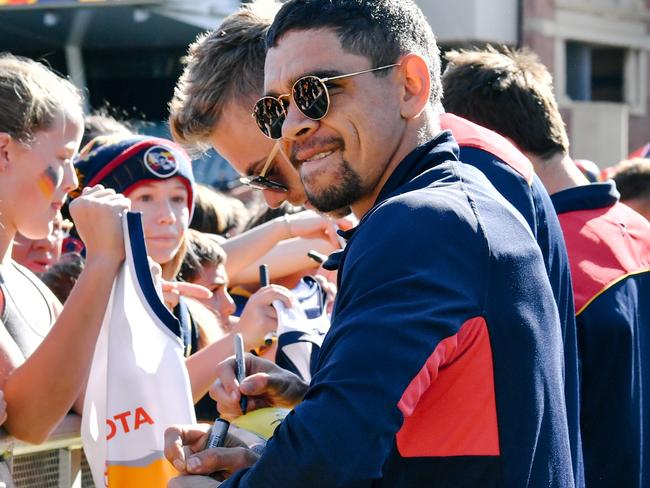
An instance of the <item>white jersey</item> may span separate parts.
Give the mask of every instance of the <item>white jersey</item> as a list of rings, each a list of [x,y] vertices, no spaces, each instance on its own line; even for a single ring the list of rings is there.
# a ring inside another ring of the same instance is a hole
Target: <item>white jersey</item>
[[[178,474],[163,457],[164,429],[173,424],[190,424],[195,422],[189,379],[183,358],[183,342],[171,330],[180,330],[178,322],[161,300],[161,294],[154,284],[148,262],[140,214],[126,213],[123,218],[126,258],[116,278],[96,346],[85,398],[82,426],[82,440],[96,486],[121,487],[166,486],[168,480]]]

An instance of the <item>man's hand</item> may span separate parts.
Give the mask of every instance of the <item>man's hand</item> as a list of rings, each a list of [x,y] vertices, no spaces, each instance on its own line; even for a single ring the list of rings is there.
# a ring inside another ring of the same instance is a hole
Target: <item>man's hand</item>
[[[308,384],[294,374],[279,367],[273,362],[249,354],[245,355],[247,378],[239,385],[236,379],[235,370],[235,359],[232,357],[224,361],[217,366],[217,379],[210,390],[210,395],[217,403],[218,410],[223,418],[232,419],[242,415],[240,400],[241,393],[248,396],[248,411],[269,407],[279,407],[292,408],[302,400],[308,388]]]
[[[180,476],[170,480],[167,486],[169,488],[214,488],[219,486],[222,484],[220,482],[210,477],[202,476]]]
[[[201,474],[208,475],[218,472],[225,479],[237,470],[248,467],[256,462],[259,456],[236,437],[230,434],[226,437],[225,447],[215,448],[204,450],[208,435],[209,425],[205,424],[190,426],[173,426],[166,429],[164,453],[169,462],[180,472],[186,474]]]

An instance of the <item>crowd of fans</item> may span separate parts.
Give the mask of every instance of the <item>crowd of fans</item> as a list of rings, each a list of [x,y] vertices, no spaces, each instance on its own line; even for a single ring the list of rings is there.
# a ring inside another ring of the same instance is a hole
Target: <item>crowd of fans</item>
[[[146,245],[167,305],[179,322],[198,420],[240,417],[240,395],[249,396],[249,410],[269,405],[294,408],[263,450],[195,449],[207,432],[203,426],[169,426],[164,454],[182,475],[169,486],[219,486],[219,472],[225,486],[471,486],[644,487],[649,483],[650,395],[650,143],[610,169],[573,160],[549,72],[531,51],[492,47],[447,52],[444,73],[433,33],[417,6],[409,0],[291,0],[282,5],[260,0],[246,5],[192,43],[170,105],[170,140],[146,135],[102,112],[84,116],[80,90],[41,64],[6,53],[0,56],[0,399],[0,419],[9,435],[33,443],[43,442],[70,409],[81,415],[86,377],[114,278],[125,255],[120,215],[125,209],[142,212]],[[267,338],[278,329],[277,300],[290,309],[297,301],[291,290],[313,273],[335,299],[330,329],[312,366],[311,383],[274,364],[276,348]],[[264,199],[235,197],[194,181],[190,154],[208,147],[220,153]],[[239,385],[233,371],[233,334],[243,335],[249,378]],[[258,268],[267,263],[272,284],[260,287]],[[307,254],[330,256],[322,267]]]

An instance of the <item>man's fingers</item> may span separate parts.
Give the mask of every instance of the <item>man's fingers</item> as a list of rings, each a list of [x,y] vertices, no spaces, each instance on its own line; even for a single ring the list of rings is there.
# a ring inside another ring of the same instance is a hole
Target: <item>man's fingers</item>
[[[246,377],[242,382],[240,386],[240,391],[245,394],[253,396],[258,395],[262,395],[268,391],[269,383],[269,375],[265,373],[258,373]]]
[[[180,472],[185,472],[185,455],[183,447],[182,430],[179,426],[173,426],[166,429],[164,435],[164,454],[167,460]]]
[[[182,476],[171,479],[168,483],[167,488],[213,488],[218,487],[221,483],[213,478],[204,476]]]
[[[230,448],[219,447],[202,451],[188,458],[187,463],[188,472],[192,474],[210,474],[219,471],[225,471],[230,473],[251,465],[255,460],[257,456],[250,450],[242,447]]]
[[[164,435],[164,454],[168,461],[180,472],[184,472],[186,468],[186,451],[185,446],[191,446],[197,449],[197,443],[205,442],[205,436],[209,426],[205,424],[188,426],[172,426],[166,429]]]

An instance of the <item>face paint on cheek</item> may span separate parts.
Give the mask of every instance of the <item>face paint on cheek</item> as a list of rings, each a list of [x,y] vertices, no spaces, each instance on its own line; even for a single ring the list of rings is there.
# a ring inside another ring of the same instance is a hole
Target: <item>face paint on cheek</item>
[[[40,176],[37,183],[39,189],[43,195],[47,198],[51,198],[56,190],[62,182],[63,176],[61,167],[59,172],[50,166],[48,166],[44,172]]]

